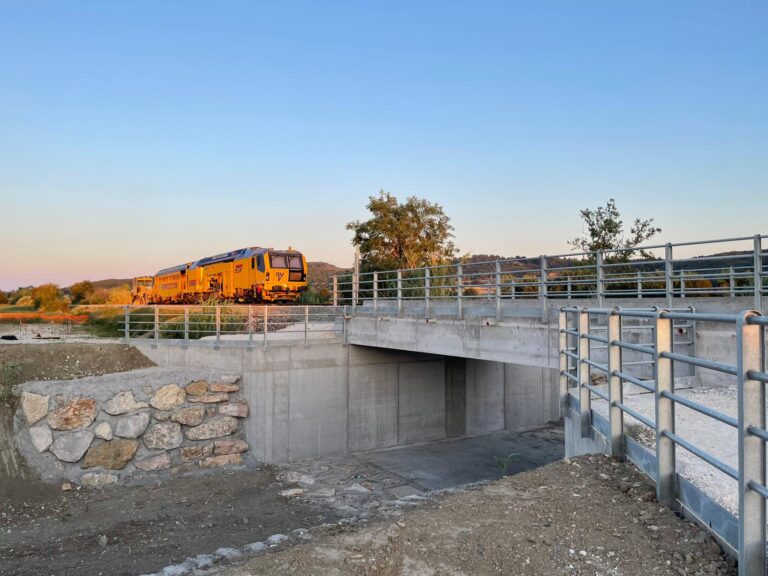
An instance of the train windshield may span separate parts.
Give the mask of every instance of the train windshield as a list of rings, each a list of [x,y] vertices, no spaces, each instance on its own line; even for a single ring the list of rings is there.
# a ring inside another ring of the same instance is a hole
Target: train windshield
[[[301,256],[296,254],[270,254],[270,264],[272,268],[287,268],[291,270],[303,270]]]

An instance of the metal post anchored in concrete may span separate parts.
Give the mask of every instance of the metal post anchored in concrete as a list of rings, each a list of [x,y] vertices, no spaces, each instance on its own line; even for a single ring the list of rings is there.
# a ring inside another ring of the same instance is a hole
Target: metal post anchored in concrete
[[[457,295],[457,317],[460,321],[463,317],[463,310],[462,306],[463,298],[463,269],[462,264],[458,263],[457,266],[457,277],[456,275],[457,289],[456,291]]]
[[[673,304],[674,289],[673,274],[673,251],[671,242],[665,245],[665,288],[666,306],[671,308]]]
[[[747,322],[749,317],[760,316],[756,311],[746,311],[739,315],[737,323],[737,377],[738,399],[739,474],[739,575],[744,576],[765,576],[766,503],[763,496],[751,486],[766,487],[766,456],[764,440],[750,432],[750,428],[762,430],[766,429],[765,402],[765,385],[749,375],[763,371],[764,329],[761,325],[752,325]]]
[[[187,344],[189,340],[189,308],[186,304],[184,307],[184,340]]]
[[[622,381],[618,374],[622,369],[622,353],[619,344],[621,340],[621,317],[615,313],[619,309],[608,315],[607,319],[608,361],[608,386],[609,408],[610,444],[611,455],[618,456],[623,453],[623,437],[624,433],[623,412],[619,406],[623,401],[623,390]]]
[[[334,275],[332,284],[333,298],[333,306],[336,307],[338,306],[338,277]]]
[[[502,290],[501,281],[502,283],[501,270],[501,263],[497,260],[495,263],[495,282],[496,316],[497,321],[502,321],[502,302],[501,300]]]
[[[154,305],[154,339],[156,343],[159,339],[160,328],[159,325],[159,309],[158,305]]]
[[[591,436],[591,395],[590,391],[587,387],[590,383],[590,367],[587,362],[590,358],[589,321],[589,314],[583,307],[578,314],[578,330],[579,334],[578,341],[578,389],[580,405],[581,437],[586,438]]]
[[[397,292],[397,310],[398,316],[402,315],[403,309],[403,301],[402,278],[402,270],[398,269],[397,272],[396,282]]]
[[[759,234],[754,236],[753,245],[753,250],[754,254],[753,259],[753,274],[754,296],[754,306],[755,310],[762,312],[762,302],[763,280],[762,268],[763,264],[762,259],[762,244],[761,237]]]
[[[596,266],[596,284],[598,307],[603,307],[604,303],[605,288],[604,277],[603,255],[602,251],[597,250],[595,258]]]
[[[426,267],[424,271],[424,287],[425,309],[425,318],[430,318],[430,307],[431,287],[431,283],[430,268]]]
[[[124,315],[125,313],[124,320],[124,335],[126,343],[130,340],[130,306],[126,305]]]
[[[373,288],[373,306],[374,316],[378,315],[378,272],[374,271],[372,276]]]
[[[268,334],[268,306],[265,304],[263,307],[263,345],[266,349],[267,346]]]
[[[566,353],[568,350],[567,318],[567,311],[561,310],[559,313],[559,367],[560,371],[559,376],[560,406],[560,418],[566,418],[568,402],[567,400],[568,390],[568,380],[566,374],[568,370],[568,357]]]
[[[664,354],[672,352],[673,343],[672,320],[662,317],[663,311],[657,312],[655,334],[655,406],[657,470],[657,501],[668,506],[673,506],[675,495],[675,476],[676,472],[675,453],[675,443],[668,434],[675,434],[675,414],[674,401],[664,393],[674,394],[673,361]]]

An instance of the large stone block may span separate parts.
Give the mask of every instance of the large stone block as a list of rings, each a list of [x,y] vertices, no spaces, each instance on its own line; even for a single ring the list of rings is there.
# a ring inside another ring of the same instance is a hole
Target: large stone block
[[[101,421],[95,426],[94,431],[96,437],[100,439],[107,440],[112,440],[113,436],[113,431],[111,426],[109,422],[105,421]]]
[[[248,450],[248,444],[242,440],[216,440],[214,443],[214,452],[216,455],[235,454],[244,452]]]
[[[52,434],[50,428],[44,424],[43,424],[29,428],[29,431],[32,443],[35,448],[38,452],[44,452],[50,447],[53,441]]]
[[[177,410],[173,412],[170,419],[174,422],[189,426],[197,426],[203,422],[205,415],[205,406],[196,406],[177,409]]]
[[[219,467],[227,465],[239,465],[243,463],[242,454],[229,454],[225,455],[214,456],[200,460],[199,464],[201,468],[208,468]]]
[[[237,392],[240,390],[240,386],[236,384],[232,384],[221,382],[217,382],[211,384],[210,388],[211,392],[223,392],[228,393]]]
[[[82,465],[83,468],[100,467],[111,470],[118,470],[124,468],[127,463],[134,457],[138,448],[138,441],[133,439],[117,439],[110,441],[104,441],[91,447],[85,455],[85,459]]]
[[[236,418],[229,416],[217,416],[198,426],[186,429],[185,430],[186,437],[191,440],[202,440],[218,438],[231,434],[237,430],[238,422]]]
[[[131,415],[121,417],[117,422],[114,433],[117,436],[130,439],[137,438],[146,430],[150,420],[149,412],[144,411]]]
[[[178,447],[181,443],[183,439],[182,437],[180,424],[173,422],[166,422],[164,423],[158,423],[154,424],[148,429],[143,438],[145,446],[150,449],[158,449],[169,450]]]
[[[248,405],[242,402],[233,403],[221,404],[219,407],[219,413],[222,415],[232,416],[240,418],[244,418],[248,416]]]
[[[76,398],[59,406],[48,414],[48,422],[51,428],[58,430],[72,430],[80,428],[85,428],[91,424],[95,418],[96,414],[96,403],[94,399],[90,398]]]
[[[150,401],[151,406],[159,410],[170,410],[182,404],[186,397],[186,392],[182,388],[175,384],[169,384],[160,388]]]
[[[196,396],[200,396],[208,392],[208,382],[205,380],[199,380],[191,383],[184,387],[187,395]]]
[[[155,471],[169,468],[171,465],[171,459],[169,453],[166,452],[161,454],[140,460],[136,461],[135,464],[136,468],[147,471]]]
[[[186,461],[197,460],[212,455],[214,447],[213,443],[209,443],[207,444],[198,444],[191,446],[182,447],[180,450],[182,460]]]
[[[197,396],[189,397],[188,401],[196,403],[217,403],[226,402],[229,398],[227,393],[209,393],[201,396]]]
[[[105,473],[99,473],[89,472],[84,474],[80,479],[81,486],[89,488],[94,488],[116,483],[118,478],[115,474]]]
[[[20,402],[23,413],[28,425],[33,425],[45,417],[48,412],[49,400],[49,396],[30,393],[25,391],[21,393],[21,398]]]
[[[102,409],[110,415],[119,415],[140,409],[147,408],[148,404],[144,402],[137,402],[135,399],[132,391],[125,391],[116,395],[102,405]]]
[[[54,441],[50,447],[50,451],[61,461],[73,463],[79,461],[88,449],[94,437],[92,433],[86,430],[82,430],[75,432],[61,435]]]

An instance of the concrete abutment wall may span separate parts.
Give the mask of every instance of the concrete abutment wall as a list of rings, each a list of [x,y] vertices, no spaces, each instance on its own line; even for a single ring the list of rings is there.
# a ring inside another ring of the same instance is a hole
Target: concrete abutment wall
[[[267,463],[281,463],[328,455],[376,449],[453,437],[481,435],[500,430],[523,430],[538,427],[559,418],[557,370],[499,362],[391,350],[337,343],[279,344],[268,347],[214,349],[196,346],[138,344],[142,352],[160,365],[214,368],[242,374],[243,391],[251,410],[246,425],[247,439],[256,460]]]

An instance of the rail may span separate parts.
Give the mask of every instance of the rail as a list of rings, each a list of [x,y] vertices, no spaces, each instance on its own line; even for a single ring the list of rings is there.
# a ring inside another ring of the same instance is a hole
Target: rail
[[[766,446],[767,442],[765,388],[768,378],[765,368],[765,328],[768,324],[768,318],[755,311],[745,311],[738,314],[706,314],[649,309],[562,307],[559,320],[560,393],[563,412],[577,405],[581,438],[592,437],[595,429],[594,414],[591,407],[594,394],[608,402],[607,426],[601,432],[606,439],[609,453],[616,456],[626,454],[634,459],[630,449],[631,439],[625,438],[624,413],[629,415],[655,433],[655,455],[652,464],[643,467],[656,481],[658,502],[678,508],[685,481],[676,472],[676,447],[684,449],[738,482],[739,513],[737,518],[738,530],[734,547],[738,553],[739,574],[743,576],[764,576],[766,572]],[[720,412],[675,392],[673,375],[675,363],[736,376],[739,414],[735,417]],[[681,405],[738,430],[738,468],[734,467],[697,446],[695,440],[684,439],[675,429],[675,405]],[[729,364],[674,351],[674,321],[692,324],[701,321],[721,323],[735,327],[736,358]],[[624,403],[624,383],[639,385],[654,394],[655,419],[647,418]],[[653,319],[653,344],[641,346],[625,342],[624,321],[638,318]],[[629,374],[622,356],[627,349],[653,358],[652,378],[639,378]],[[607,364],[593,360],[593,318],[603,318],[607,325]],[[606,374],[606,389],[601,389],[592,382],[593,371]],[[729,535],[718,529],[720,523],[701,518],[726,543]]]
[[[507,303],[515,300],[537,303],[550,300],[596,299],[599,306],[604,306],[606,300],[619,298],[664,299],[666,307],[671,307],[675,299],[710,297],[752,297],[754,310],[762,310],[762,301],[768,290],[768,255],[763,246],[764,235],[757,234],[752,236],[639,247],[634,249],[602,250],[594,252],[449,264],[409,269],[367,272],[354,271],[332,277],[329,288],[335,305],[349,305],[353,314],[364,310],[373,314],[422,314],[426,317],[443,313],[447,302],[452,304],[450,313],[462,319],[466,303],[482,302],[495,311],[497,319],[502,319]],[[719,249],[724,253],[684,258],[683,252]]]
[[[221,305],[133,305],[122,307],[122,313],[118,321],[119,329],[126,343],[137,340],[160,342],[180,342],[217,346],[267,346],[269,342],[286,341],[302,341],[307,344],[311,339],[343,335],[345,331],[344,307],[326,306]]]

